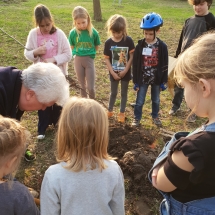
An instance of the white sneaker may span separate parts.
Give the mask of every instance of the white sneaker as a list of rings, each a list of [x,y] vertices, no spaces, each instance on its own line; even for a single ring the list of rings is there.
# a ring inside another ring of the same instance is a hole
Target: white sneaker
[[[174,115],[181,109],[179,108],[175,110],[173,109],[172,109],[169,111],[169,115]]]
[[[136,119],[134,119],[131,125],[131,126],[136,127],[134,126],[139,126],[140,124],[140,120]]]
[[[189,115],[186,120],[187,122],[192,123],[196,121],[196,115],[197,114],[193,113]]]
[[[45,135],[39,135],[38,134],[37,139],[41,140],[45,138]]]
[[[33,197],[34,198],[38,198],[39,197],[39,193],[32,188],[28,187],[29,192],[30,192]]]

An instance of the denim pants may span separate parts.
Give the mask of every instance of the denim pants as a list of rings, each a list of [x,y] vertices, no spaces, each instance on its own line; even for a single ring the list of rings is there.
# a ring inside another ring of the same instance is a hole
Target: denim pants
[[[142,84],[139,88],[139,89],[137,93],[136,103],[134,109],[134,118],[138,120],[141,120],[142,116],[142,109],[145,102],[145,99],[146,95],[149,85],[150,84]],[[153,84],[152,86],[151,84],[151,92],[152,110],[152,114],[151,112],[152,118],[157,118],[158,116],[159,109],[160,103],[160,86],[158,85]]]
[[[158,190],[163,196],[164,198],[160,205],[160,214],[163,215],[215,215],[215,197],[201,199],[199,200],[189,201],[191,202],[182,203],[176,200],[168,193]],[[191,135],[200,131],[208,131],[215,132],[215,123],[213,123],[209,125],[208,126],[204,125],[193,132],[192,133],[186,132],[179,132],[175,133],[171,140],[167,142],[159,155],[155,161],[148,175],[149,181],[152,182],[152,178],[151,175],[153,171],[154,168],[165,159],[166,159],[170,150],[171,145],[177,140],[181,137],[185,137],[189,135]]]
[[[184,89],[179,87],[176,85],[174,87],[174,97],[172,101],[173,106],[172,107],[173,110],[175,111],[180,108],[180,104],[181,105],[184,93]]]
[[[170,210],[170,214],[173,215],[215,215],[215,197],[200,199],[201,200],[196,200],[185,203],[182,203],[176,200],[170,196],[169,200],[171,205]],[[163,211],[165,215],[165,210],[163,210]]]
[[[127,97],[129,81],[121,81],[121,95],[120,112],[122,113],[126,112],[125,111],[127,101]],[[115,103],[118,91],[118,89],[119,81],[115,80],[113,81],[111,81],[111,91],[109,101],[109,105],[108,109],[109,111],[113,111],[113,107]]]

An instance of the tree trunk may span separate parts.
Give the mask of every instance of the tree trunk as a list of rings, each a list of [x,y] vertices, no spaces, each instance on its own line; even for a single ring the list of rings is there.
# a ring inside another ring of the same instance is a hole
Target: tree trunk
[[[93,4],[94,16],[94,20],[97,21],[102,21],[102,16],[101,9],[100,0],[93,0]]]

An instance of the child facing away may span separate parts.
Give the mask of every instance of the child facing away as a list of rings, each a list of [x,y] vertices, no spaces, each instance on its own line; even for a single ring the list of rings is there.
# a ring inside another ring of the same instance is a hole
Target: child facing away
[[[93,215],[97,214],[106,215],[124,215],[124,200],[125,196],[124,185],[124,179],[123,174],[119,166],[107,152],[108,143],[109,139],[108,134],[108,119],[105,109],[99,103],[92,99],[71,97],[64,106],[59,122],[59,126],[56,138],[57,142],[57,159],[59,163],[49,167],[45,174],[42,184],[41,191],[41,215],[54,215],[67,214],[84,215],[82,214]]]
[[[91,22],[91,18],[88,12],[83,6],[78,6],[73,9],[72,15],[74,28],[70,32],[69,37],[69,41],[72,51],[74,58],[74,67],[78,81],[79,81],[81,88],[80,92],[82,97],[88,97],[95,100],[95,72],[94,59],[96,55],[96,51],[97,51],[100,44],[100,40],[99,35],[97,31],[93,26]],[[87,87],[88,93],[86,90]]]
[[[144,39],[139,40],[134,52],[133,69],[133,77],[134,89],[137,93],[136,102],[134,108],[134,119],[131,126],[138,126],[142,117],[142,109],[145,101],[146,95],[149,85],[151,85],[152,114],[151,112],[153,123],[156,125],[161,126],[162,124],[158,116],[160,105],[160,91],[166,89],[166,84],[168,80],[168,52],[166,44],[156,36],[158,35],[160,27],[163,25],[163,20],[159,14],[153,12],[145,15],[141,22],[140,27],[143,31]]]
[[[113,111],[113,107],[115,103],[118,90],[118,85],[121,80],[121,96],[120,111],[118,115],[118,121],[124,124],[125,120],[125,111],[127,100],[127,95],[129,82],[131,79],[131,66],[133,59],[134,48],[134,43],[131,37],[127,36],[127,23],[126,18],[120,15],[116,14],[109,18],[106,24],[107,30],[110,37],[105,43],[104,49],[104,53],[105,61],[109,71],[110,77],[111,92],[110,94],[108,112],[108,119],[114,115]]]
[[[72,57],[70,46],[67,38],[64,32],[60,29],[55,26],[54,20],[49,9],[45,5],[39,4],[34,9],[34,18],[36,27],[30,31],[27,39],[26,48],[24,52],[25,57],[30,61],[34,63],[43,62],[56,64],[61,70],[66,77],[68,74],[68,63]],[[38,125],[38,134],[37,138],[41,139],[45,138],[45,132],[48,126],[52,124],[56,125],[58,121],[62,108],[62,107],[56,104],[43,110],[38,111],[39,120]]]
[[[28,136],[27,131],[14,119],[9,118],[5,118],[0,115],[0,200],[1,198],[0,205],[0,214],[3,215],[40,215],[39,211],[34,202],[34,200],[27,187],[26,187],[17,181],[13,181],[13,176],[18,168],[21,159],[26,149],[26,143]]]
[[[193,5],[193,7],[195,14],[195,15],[187,19],[184,24],[180,37],[180,38],[176,52],[175,56],[174,57],[176,58],[192,44],[193,40],[205,32],[215,29],[215,18],[213,14],[209,12],[210,7],[212,4],[213,0],[188,0],[188,4]],[[172,107],[170,111],[169,112],[170,115],[175,115],[180,109],[180,105],[181,105],[184,93],[184,89],[175,84],[174,89],[174,97],[172,101]],[[196,114],[192,114],[187,118],[187,122],[195,122],[196,118]]]
[[[184,91],[185,100],[189,108],[199,117],[208,117],[207,123],[191,133],[187,132],[178,132],[175,135],[157,159],[151,172],[153,186],[159,190],[165,197],[166,207],[161,207],[162,214],[171,214],[178,215],[185,214],[194,215],[215,214],[215,161],[214,157],[215,145],[215,114],[214,110],[215,102],[215,74],[214,70],[215,66],[215,33],[206,34],[196,40],[194,44],[180,55],[174,71],[174,76],[178,84],[183,87]],[[166,213],[167,209],[169,213]]]

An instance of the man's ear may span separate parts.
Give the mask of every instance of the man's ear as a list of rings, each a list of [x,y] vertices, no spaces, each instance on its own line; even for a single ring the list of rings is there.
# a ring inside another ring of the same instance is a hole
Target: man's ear
[[[202,94],[203,97],[206,98],[210,95],[211,91],[211,84],[208,80],[201,78],[199,80],[200,87]]]
[[[29,101],[35,94],[36,93],[32,90],[27,90],[26,95],[26,100]]]

